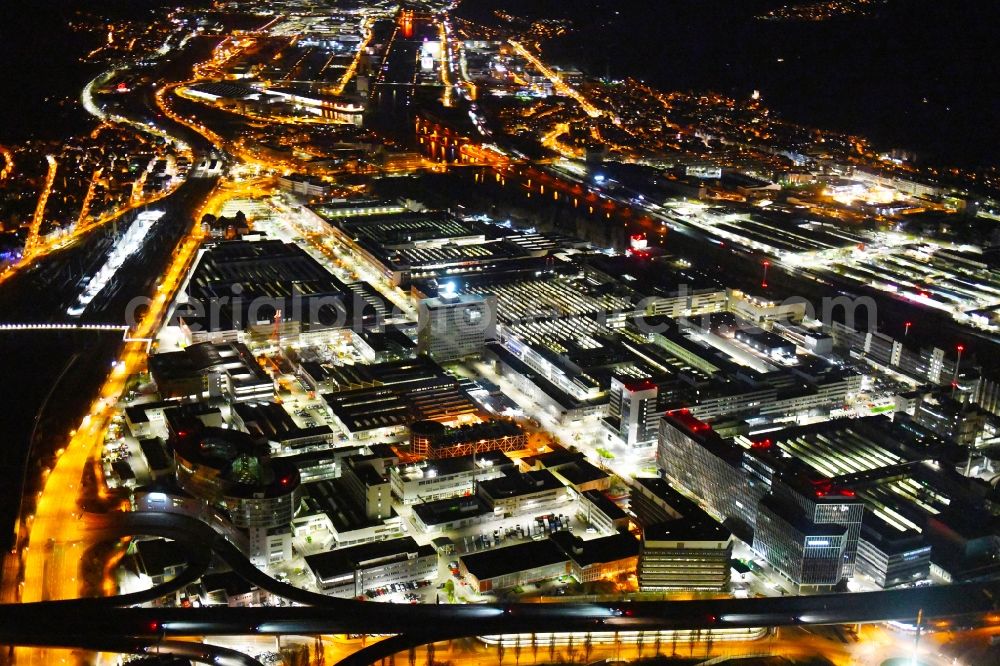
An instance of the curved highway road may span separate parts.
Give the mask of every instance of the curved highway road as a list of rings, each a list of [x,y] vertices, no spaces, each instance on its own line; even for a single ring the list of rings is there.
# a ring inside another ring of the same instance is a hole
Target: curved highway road
[[[0,606],[0,643],[43,645],[94,645],[113,635],[148,644],[172,636],[369,633],[405,635],[396,641],[405,646],[447,639],[490,634],[561,631],[685,629],[868,623],[895,620],[912,623],[922,609],[924,618],[962,618],[970,623],[996,610],[1000,592],[1000,580],[877,592],[777,598],[639,602],[455,605],[431,605],[389,604],[340,599],[296,588],[276,580],[256,568],[238,548],[201,520],[183,515],[158,513],[114,513],[95,529],[110,537],[133,535],[160,536],[185,543],[192,554],[192,566],[180,576],[185,582],[196,579],[210,550],[246,580],[271,593],[304,606],[269,608],[123,608],[177,590],[176,580],[140,593],[118,597],[47,602]],[[370,651],[365,650],[353,664],[361,664]],[[391,642],[377,652],[394,649]]]

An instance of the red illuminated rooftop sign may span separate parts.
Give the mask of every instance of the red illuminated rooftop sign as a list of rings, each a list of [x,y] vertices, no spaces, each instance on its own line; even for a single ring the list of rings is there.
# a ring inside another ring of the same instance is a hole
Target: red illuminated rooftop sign
[[[704,432],[712,430],[711,426],[693,416],[687,408],[671,411],[666,414],[680,423],[691,432]]]
[[[848,488],[843,488],[833,487],[831,480],[827,479],[821,479],[812,481],[814,488],[814,493],[816,497],[836,496],[843,497],[855,497],[857,493],[853,490]]]
[[[651,380],[647,379],[642,381],[628,383],[624,387],[631,392],[635,392],[656,389],[656,384]]]

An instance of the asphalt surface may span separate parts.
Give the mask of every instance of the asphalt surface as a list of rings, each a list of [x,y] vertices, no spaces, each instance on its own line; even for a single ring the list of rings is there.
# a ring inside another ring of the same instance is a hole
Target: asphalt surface
[[[200,520],[185,515],[157,513],[122,513],[96,519],[95,531],[104,539],[130,535],[160,536],[184,543],[191,554],[190,567],[175,580],[143,592],[113,597],[0,606],[0,643],[84,647],[120,640],[136,646],[152,645],[174,636],[301,634],[402,634],[397,642],[406,647],[442,640],[482,635],[560,631],[697,629],[866,623],[888,621],[914,622],[921,610],[925,620],[948,618],[973,625],[983,616],[995,611],[1000,597],[1000,580],[876,592],[771,598],[593,603],[438,605],[389,604],[340,599],[300,589],[274,579],[255,567],[237,547]],[[253,585],[302,606],[242,608],[142,608],[128,607],[171,593],[200,576],[213,553]],[[378,650],[363,650],[346,662],[353,666],[382,658],[372,652],[398,651],[391,642]]]

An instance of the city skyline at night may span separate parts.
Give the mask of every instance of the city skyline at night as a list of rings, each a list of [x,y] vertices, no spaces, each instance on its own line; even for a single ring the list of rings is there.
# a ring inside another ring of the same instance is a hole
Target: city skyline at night
[[[24,5],[0,23],[10,96],[0,115],[0,347],[4,360],[0,511],[0,664],[191,664],[303,665],[571,663],[976,666],[1000,663],[1000,159],[992,113],[1000,102],[989,23],[980,2],[961,10],[925,0],[573,3],[515,0],[310,0],[86,3],[60,0],[45,13]]]

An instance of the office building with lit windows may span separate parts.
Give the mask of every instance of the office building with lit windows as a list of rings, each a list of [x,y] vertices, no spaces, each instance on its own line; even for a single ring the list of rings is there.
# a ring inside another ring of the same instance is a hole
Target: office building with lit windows
[[[354,598],[362,595],[367,591],[395,584],[428,581],[436,576],[438,568],[438,555],[431,545],[420,546],[410,536],[397,539],[384,540],[306,556],[304,560],[318,587],[329,595],[344,598]]]
[[[920,394],[914,407],[912,418],[914,422],[959,445],[974,447],[984,431],[989,414],[978,405],[958,400],[950,396],[951,390],[939,390]]]
[[[998,554],[997,541],[989,536],[990,508],[976,484],[958,474],[948,462],[956,453],[954,443],[906,419],[893,421],[881,416],[789,427],[759,435],[722,438],[707,424],[682,411],[670,413],[662,420],[658,462],[665,475],[702,499],[741,537],[797,586],[830,586],[858,571],[879,585],[890,586],[906,579],[919,580],[926,572],[926,546],[930,546],[930,562],[954,576],[981,566]],[[871,529],[865,530],[866,515],[874,518]]]
[[[931,546],[921,532],[912,528],[902,529],[885,521],[873,512],[869,512],[865,517],[859,544],[856,572],[865,576],[882,589],[910,584],[929,578],[931,562]]]
[[[497,301],[494,295],[457,294],[443,290],[438,297],[423,299],[418,303],[418,351],[440,362],[458,360],[482,356],[486,343],[497,339],[496,321]]]
[[[462,496],[446,499],[419,503],[414,505],[412,509],[413,523],[422,533],[429,534],[457,530],[476,525],[493,518],[493,512],[479,496]]]
[[[177,483],[181,489],[226,511],[235,526],[243,529],[284,527],[290,524],[300,497],[300,475],[295,465],[281,458],[271,458],[267,443],[253,440],[248,434],[229,429],[202,426],[197,418],[190,417],[185,409],[177,408],[167,415],[176,470]]]
[[[752,541],[758,503],[769,490],[766,485],[746,473],[743,466],[745,452],[731,440],[722,438],[708,424],[695,418],[686,409],[670,412],[661,420],[657,459],[658,466],[670,482],[683,488],[709,505],[716,514],[721,516],[727,528],[748,544]]]
[[[522,511],[536,510],[565,500],[568,496],[565,486],[548,470],[522,472],[515,470],[506,470],[502,476],[478,483],[477,490],[479,496],[498,514],[513,516]]]
[[[614,501],[603,492],[596,490],[586,490],[580,494],[579,516],[598,531],[607,533],[627,530],[630,522],[628,514]]]
[[[173,453],[177,485],[186,493],[225,512],[234,527],[247,534],[251,560],[259,566],[290,560],[292,554],[290,526],[301,499],[301,479],[298,468],[288,460],[271,456],[268,443],[236,430],[205,425],[198,415],[198,408],[191,404],[166,411],[169,440]]]
[[[754,550],[782,575],[800,587],[831,587],[839,583],[845,576],[844,563],[848,539],[848,528],[843,525],[826,523],[822,524],[809,519],[802,509],[789,500],[781,499],[772,494],[761,499],[758,509],[753,545]]]
[[[616,377],[611,380],[608,413],[604,421],[605,425],[618,439],[631,448],[646,447],[654,445],[657,439],[657,432],[660,415],[657,409],[658,387],[652,380],[628,381]]]
[[[402,504],[409,505],[460,496],[474,495],[477,483],[502,476],[507,470],[514,468],[514,462],[501,452],[494,451],[457,457],[401,464],[388,468],[392,493]]]
[[[661,425],[661,437],[658,460],[667,475],[707,502],[743,540],[749,543],[776,569],[797,586],[831,586],[853,573],[864,506],[850,489],[840,487],[792,457],[777,455],[775,440],[761,439],[754,441],[741,437],[723,440],[708,425],[683,412],[666,415]]]
[[[641,591],[662,591],[683,589],[700,590],[724,590],[730,582],[730,562],[734,540],[731,532],[709,515],[694,502],[669,486],[665,480],[657,478],[638,478],[633,484],[631,494],[631,508],[642,529],[641,548],[637,571],[639,586]]]

